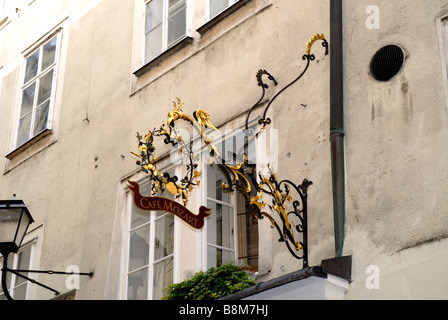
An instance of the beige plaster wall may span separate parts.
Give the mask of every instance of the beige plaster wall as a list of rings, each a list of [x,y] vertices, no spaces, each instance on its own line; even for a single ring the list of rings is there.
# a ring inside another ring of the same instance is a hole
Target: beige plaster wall
[[[259,68],[266,69],[277,78],[279,86],[268,91],[267,97],[271,97],[297,76],[304,66],[305,43],[317,32],[330,36],[328,1],[290,0],[256,1],[250,17],[221,34],[213,30],[188,59],[164,71],[163,75],[136,89],[133,66],[135,4],[131,1],[108,0],[98,1],[36,1],[30,6],[24,2],[21,13],[0,34],[1,44],[8,43],[8,50],[0,50],[0,103],[0,150],[7,152],[14,107],[18,102],[14,92],[19,91],[22,60],[19,54],[62,21],[65,53],[61,56],[60,99],[57,136],[51,145],[17,163],[0,177],[0,196],[7,199],[14,193],[25,201],[38,225],[44,224],[41,269],[63,269],[68,265],[78,265],[82,271],[95,271],[93,279],[82,278],[78,299],[100,299],[117,296],[119,261],[113,258],[120,248],[119,238],[122,183],[136,169],[135,160],[128,152],[136,148],[135,132],[144,132],[161,124],[177,96],[182,99],[187,115],[202,107],[210,113],[214,124],[225,124],[229,118],[236,117],[235,127],[243,124],[245,111],[257,101],[261,93],[254,77]],[[431,276],[432,287],[414,279],[419,272],[435,273],[442,270],[448,259],[443,253],[446,241],[436,241],[421,246],[417,244],[436,238],[445,238],[448,230],[447,199],[444,195],[448,173],[446,163],[447,123],[436,21],[448,9],[443,1],[377,1],[381,11],[381,30],[367,30],[365,9],[370,1],[345,1],[345,90],[347,209],[346,237],[344,254],[353,255],[353,282],[346,298],[387,298],[432,297],[432,288],[439,298],[445,296],[444,283]],[[316,58],[305,77],[282,95],[271,107],[272,129],[278,130],[278,176],[300,183],[305,177],[315,183],[309,190],[310,265],[318,265],[321,260],[334,257],[334,245],[329,134],[329,56],[323,56],[323,49],[317,45],[313,48]],[[264,252],[262,272],[272,271],[265,279],[276,277],[301,268],[301,261],[293,260],[266,219],[260,242]],[[369,74],[369,61],[377,49],[389,43],[400,44],[408,55],[404,68],[396,78],[385,84],[374,81]],[[198,267],[198,234],[181,225],[181,262],[177,277],[183,279],[186,273]],[[365,288],[366,267],[377,264],[383,276],[380,290],[372,291]],[[65,278],[39,275],[39,281],[64,289]],[[38,289],[36,298],[45,299],[52,297],[51,293]],[[0,168],[9,168],[5,158],[0,159]],[[239,16],[234,16],[222,25],[235,23]],[[199,205],[195,199],[190,206]]]
[[[365,25],[365,8],[372,3],[368,1],[347,1],[345,8],[345,96],[347,191],[347,238],[344,253],[354,255],[354,283],[348,297],[401,298],[447,298],[446,276],[438,271],[438,263],[448,264],[441,248],[446,241],[420,246],[423,242],[446,238],[448,230],[447,198],[445,194],[448,173],[446,164],[447,120],[437,26],[437,18],[448,13],[445,1],[410,2],[406,1],[376,1],[380,11],[381,21],[379,29],[368,30]],[[383,83],[374,80],[369,73],[370,59],[377,50],[388,44],[395,44],[402,47],[407,57],[403,68],[399,74],[389,82]],[[368,291],[364,285],[368,265],[378,265],[384,278],[380,290]],[[423,259],[427,264],[419,264]]]

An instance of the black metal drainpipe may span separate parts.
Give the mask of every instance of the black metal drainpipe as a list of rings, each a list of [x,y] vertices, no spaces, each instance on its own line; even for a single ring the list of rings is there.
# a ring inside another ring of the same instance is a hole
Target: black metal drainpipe
[[[330,134],[331,154],[332,176],[333,200],[334,221],[335,243],[336,256],[339,257],[343,255],[343,249],[345,233],[345,172],[344,141],[345,137],[344,124],[343,85],[343,34],[342,11],[342,0],[330,0],[330,51],[331,55],[330,80]]]

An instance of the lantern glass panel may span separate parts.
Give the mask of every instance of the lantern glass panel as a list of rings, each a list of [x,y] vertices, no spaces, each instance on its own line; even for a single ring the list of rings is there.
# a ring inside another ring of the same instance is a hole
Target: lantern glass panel
[[[9,243],[17,241],[15,238],[19,223],[22,212],[22,208],[14,209],[8,208],[6,209],[0,209],[0,243]],[[26,225],[29,223],[29,219],[24,219],[28,221]],[[23,227],[19,229],[23,231]],[[16,246],[20,244],[16,242]],[[22,236],[20,240],[24,238]],[[26,233],[26,228],[25,231]]]

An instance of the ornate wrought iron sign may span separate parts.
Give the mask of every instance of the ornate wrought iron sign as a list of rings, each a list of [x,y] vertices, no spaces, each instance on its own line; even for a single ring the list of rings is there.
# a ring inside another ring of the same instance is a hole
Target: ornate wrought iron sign
[[[210,164],[218,166],[227,178],[227,183],[223,183],[223,190],[230,192],[238,191],[245,195],[251,205],[255,210],[258,219],[267,218],[280,235],[279,242],[285,242],[288,249],[295,258],[302,259],[304,267],[308,266],[307,199],[307,191],[312,182],[305,178],[299,186],[289,180],[278,180],[275,172],[271,169],[268,177],[256,172],[256,166],[248,161],[247,154],[234,154],[234,159],[242,159],[236,164],[229,164],[222,158],[213,142],[206,134],[206,130],[218,130],[210,123],[210,117],[206,111],[199,109],[193,113],[193,118],[182,112],[182,103],[179,98],[173,105],[173,110],[168,113],[166,123],[162,124],[160,128],[149,131],[144,137],[137,133],[138,145],[139,152],[131,152],[138,158],[137,163],[145,173],[149,174],[152,185],[152,193],[169,191],[186,206],[191,190],[200,184],[197,159],[193,150],[191,142],[183,139],[180,129],[175,125],[179,119],[188,123],[199,133],[201,141],[208,151]],[[158,158],[155,154],[154,138],[163,138],[165,144],[176,148],[184,154],[186,174],[181,179],[166,172],[161,172],[157,167]],[[258,138],[260,134],[272,121],[266,116],[269,109],[278,96],[304,76],[316,56],[310,52],[316,41],[322,41],[326,56],[328,52],[328,43],[323,34],[315,34],[306,45],[306,53],[302,56],[302,60],[306,61],[306,66],[300,75],[271,98],[258,122],[261,127],[252,138]],[[262,96],[249,110],[246,120],[246,130],[250,130],[248,125],[250,117],[254,110],[263,100],[268,86],[263,80],[263,76],[267,76],[277,87],[278,83],[272,75],[265,70],[258,70],[256,77],[258,84],[262,89]],[[202,227],[203,221],[209,214],[207,208],[201,207],[199,215],[194,217],[189,212],[184,221],[193,221],[196,217],[203,220],[195,225]],[[156,210],[149,207],[149,202],[145,206],[136,190],[135,183],[129,182],[137,198],[136,205],[145,207],[149,210]],[[166,210],[161,199],[161,210],[169,211],[175,214],[174,210]],[[276,212],[280,222],[271,214]],[[300,197],[293,199],[293,191]],[[181,211],[179,207],[173,206],[176,210]],[[297,236],[301,234],[302,241]]]

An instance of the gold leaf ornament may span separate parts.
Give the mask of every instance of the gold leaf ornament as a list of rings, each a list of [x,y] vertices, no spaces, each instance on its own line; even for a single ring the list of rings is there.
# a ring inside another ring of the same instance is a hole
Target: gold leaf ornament
[[[166,188],[170,193],[174,195],[178,192],[177,187],[174,183],[170,181],[166,186]]]
[[[310,39],[306,45],[306,52],[309,56],[311,53],[311,49],[315,42],[319,40],[325,40],[325,38],[324,34],[321,34],[317,33]]]

